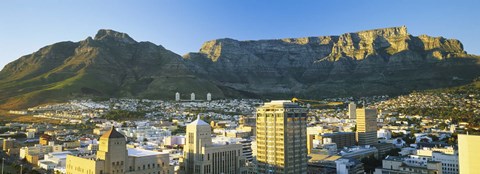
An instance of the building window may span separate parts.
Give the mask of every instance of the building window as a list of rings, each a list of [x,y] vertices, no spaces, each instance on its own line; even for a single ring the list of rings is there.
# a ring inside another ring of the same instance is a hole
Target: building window
[[[193,133],[189,133],[188,136],[189,142],[187,143],[192,144],[194,143],[194,137],[193,139],[194,135]]]

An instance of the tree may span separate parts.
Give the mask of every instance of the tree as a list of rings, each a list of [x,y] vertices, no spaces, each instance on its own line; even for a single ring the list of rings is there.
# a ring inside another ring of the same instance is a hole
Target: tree
[[[177,126],[177,130],[176,128],[174,131],[173,130],[171,134],[174,135],[181,133],[185,133],[186,131],[186,127],[184,126]]]
[[[350,128],[352,132],[356,132],[357,126],[355,124],[355,126]]]
[[[401,132],[395,133],[397,132],[392,132],[392,138],[404,137],[404,134]]]
[[[378,167],[382,165],[382,161],[378,159],[376,159],[372,154],[371,156],[363,158],[361,161],[364,165],[365,172],[368,173],[372,173],[374,172],[376,167]]]
[[[399,156],[399,153],[401,150],[402,149],[394,148],[392,149],[386,153],[386,155],[391,156]]]

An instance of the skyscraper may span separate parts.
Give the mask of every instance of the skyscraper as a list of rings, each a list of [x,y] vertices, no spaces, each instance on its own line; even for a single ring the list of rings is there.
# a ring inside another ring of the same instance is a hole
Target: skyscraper
[[[186,126],[186,143],[184,146],[184,166],[183,173],[188,174],[205,174],[210,173],[239,174],[242,172],[245,162],[245,158],[242,154],[243,144],[216,144],[212,143],[211,133],[211,129],[210,125],[199,118]]]
[[[348,111],[349,119],[356,119],[356,104],[354,102],[350,102],[352,103],[349,103],[348,107]]]
[[[480,172],[480,136],[476,135],[471,135],[459,134],[458,136],[459,158],[459,172],[462,174],[472,174]]]
[[[356,119],[357,129],[356,127],[357,139],[358,145],[372,145],[377,144],[377,124],[376,120],[377,116],[377,112],[376,109],[357,109],[356,112]]]
[[[294,103],[288,101],[280,100],[267,103],[257,109],[256,117],[257,131],[256,129],[257,158],[257,173],[288,173],[303,174],[307,173],[307,140],[306,136],[307,110]]]

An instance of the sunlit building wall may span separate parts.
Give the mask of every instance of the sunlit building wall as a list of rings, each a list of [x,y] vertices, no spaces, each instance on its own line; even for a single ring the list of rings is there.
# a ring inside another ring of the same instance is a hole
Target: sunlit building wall
[[[289,101],[271,101],[273,102],[266,103],[257,109],[256,118],[257,128],[256,132],[257,156],[257,173],[289,173],[302,174],[307,173],[307,140],[306,133],[307,113],[306,109],[296,104]]]

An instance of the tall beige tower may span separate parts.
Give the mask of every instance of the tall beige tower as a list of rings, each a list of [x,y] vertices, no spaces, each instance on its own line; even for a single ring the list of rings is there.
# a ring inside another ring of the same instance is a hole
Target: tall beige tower
[[[104,167],[105,173],[125,173],[127,170],[127,165],[128,153],[126,149],[126,140],[125,136],[117,131],[113,128],[107,132],[100,137],[99,145],[99,149],[97,152],[97,158],[106,162]]]
[[[377,116],[377,112],[376,109],[356,109],[356,119],[357,129],[356,127],[357,139],[358,145],[372,145],[377,144],[377,124],[376,120]]]
[[[242,155],[242,144],[212,144],[211,129],[210,125],[199,118],[186,126],[186,142],[184,148],[184,167],[183,172],[186,174],[207,174],[212,173],[235,174],[239,174],[242,172],[245,161],[245,159]]]
[[[307,139],[306,134],[307,114],[307,110],[294,103],[288,101],[280,100],[267,103],[257,109],[256,118],[256,124],[257,128],[256,132],[257,156],[257,171],[259,174],[266,173],[287,174],[285,173],[306,174],[307,172]]]
[[[480,172],[480,136],[476,135],[471,135],[459,134],[458,137],[459,159],[459,172],[462,174],[476,174]]]
[[[349,103],[348,107],[348,111],[349,119],[356,119],[356,104],[354,102],[350,102],[352,103]]]
[[[202,148],[211,145],[212,140],[211,137],[211,128],[209,124],[198,118],[191,123],[187,125],[186,132],[186,143],[184,147],[184,155],[185,173],[195,173],[195,167],[196,161],[201,161],[202,154]]]

